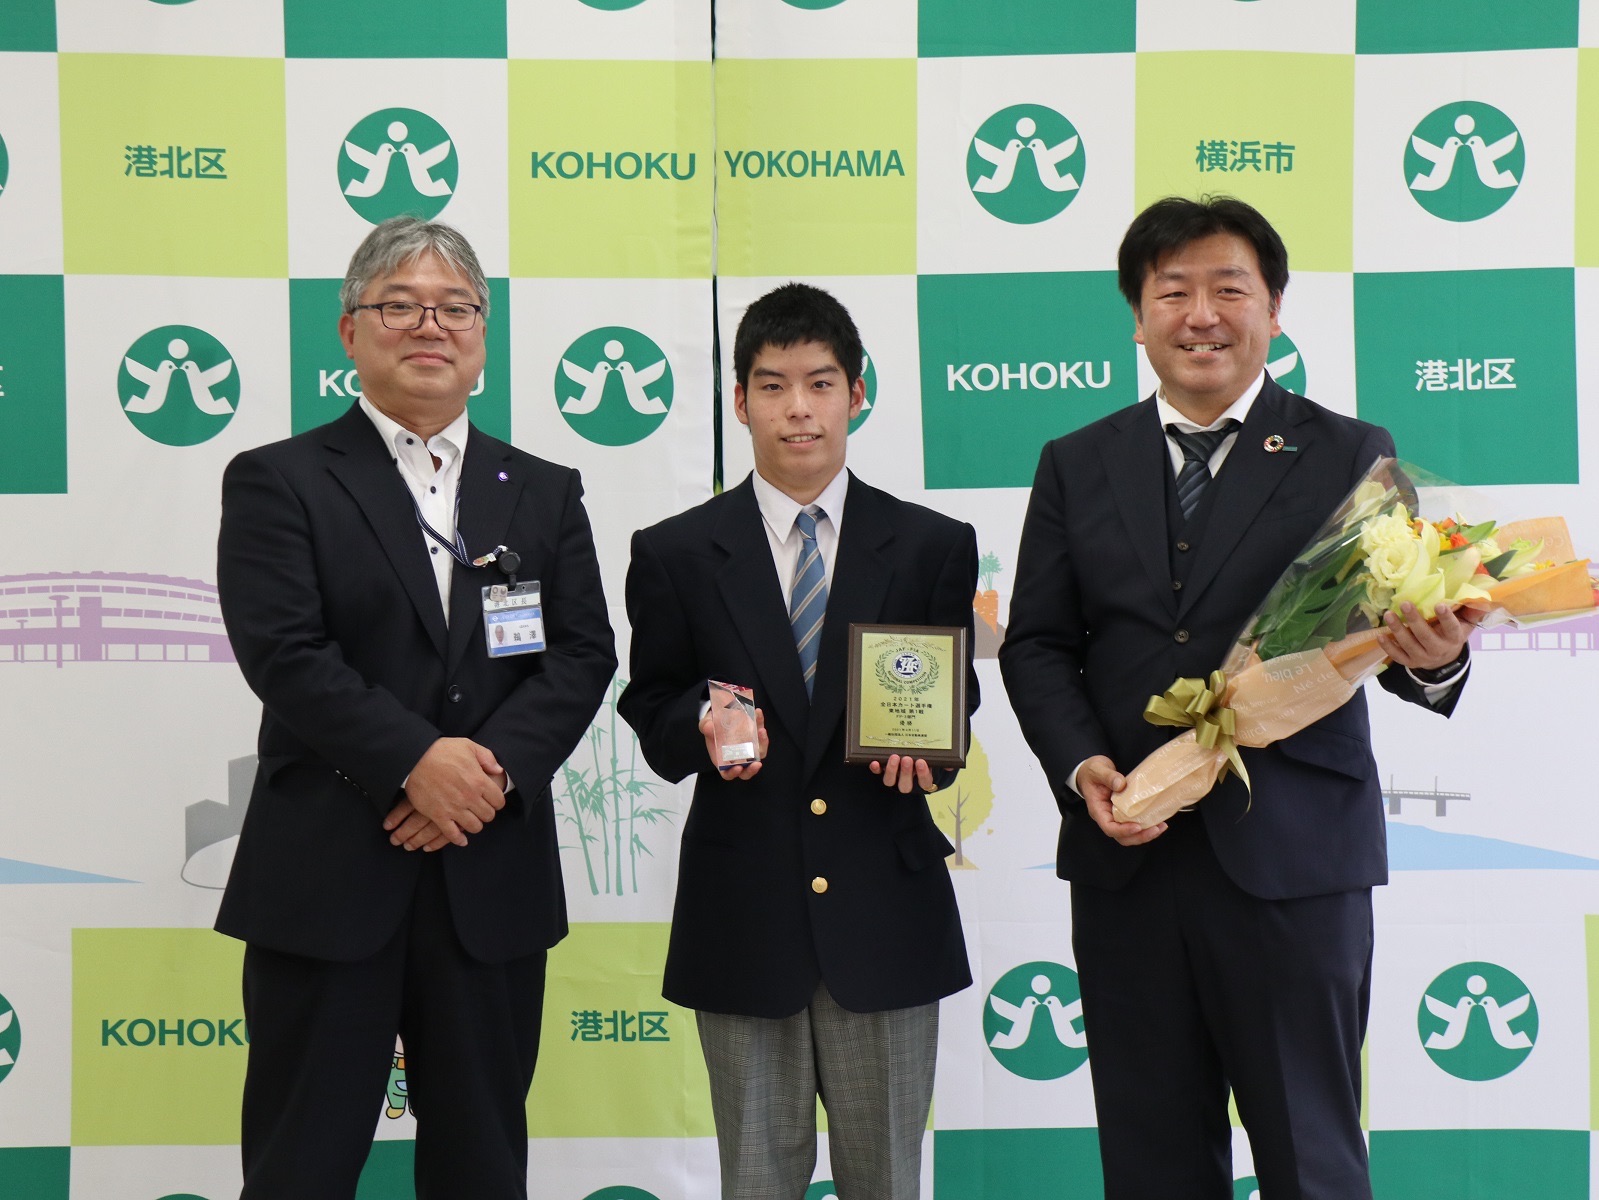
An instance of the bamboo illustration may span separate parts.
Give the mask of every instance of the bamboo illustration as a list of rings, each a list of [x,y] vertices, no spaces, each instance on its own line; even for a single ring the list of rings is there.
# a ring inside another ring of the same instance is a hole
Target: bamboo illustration
[[[555,797],[560,822],[575,833],[576,844],[563,844],[562,850],[580,849],[592,895],[619,895],[640,890],[638,859],[642,856],[654,857],[640,829],[673,820],[675,810],[649,802],[659,783],[644,776],[636,735],[620,720],[616,704],[627,682],[619,677],[614,679],[605,701],[586,735],[587,765],[575,765],[584,752],[580,750],[564,765]],[[624,738],[629,746],[625,761],[621,750]]]

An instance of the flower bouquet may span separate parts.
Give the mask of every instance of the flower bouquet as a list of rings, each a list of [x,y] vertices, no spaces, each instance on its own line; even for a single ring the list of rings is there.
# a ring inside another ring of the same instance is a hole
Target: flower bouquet
[[[1385,612],[1400,614],[1406,601],[1430,616],[1439,604],[1479,611],[1482,625],[1561,619],[1592,610],[1599,599],[1586,559],[1577,559],[1563,517],[1543,518],[1503,525],[1488,521],[1470,525],[1456,514],[1433,521],[1416,516],[1416,489],[1396,459],[1379,459],[1273,587],[1219,668],[1206,679],[1181,679],[1146,705],[1145,720],[1188,729],[1128,772],[1126,789],[1115,797],[1114,816],[1149,828],[1206,795],[1229,770],[1249,784],[1239,747],[1262,747],[1297,732],[1344,704],[1389,661],[1378,639]]]

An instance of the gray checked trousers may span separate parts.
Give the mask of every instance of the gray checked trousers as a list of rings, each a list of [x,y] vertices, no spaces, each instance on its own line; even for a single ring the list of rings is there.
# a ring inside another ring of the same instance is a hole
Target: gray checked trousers
[[[722,1200],[802,1200],[816,1166],[816,1100],[819,1095],[827,1113],[832,1173],[838,1200],[919,1200],[922,1141],[932,1101],[938,1029],[938,1003],[877,1013],[845,1011],[820,984],[809,1007],[790,1017],[775,1019],[697,1012],[698,1028],[708,1069],[721,1172]]]

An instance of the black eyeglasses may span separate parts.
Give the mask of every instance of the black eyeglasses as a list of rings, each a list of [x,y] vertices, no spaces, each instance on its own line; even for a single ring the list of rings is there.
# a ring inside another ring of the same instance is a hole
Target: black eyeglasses
[[[482,310],[482,305],[460,302],[454,302],[433,306],[401,301],[392,301],[381,303],[355,305],[354,311],[369,309],[378,312],[383,325],[390,330],[405,331],[418,329],[424,324],[425,314],[431,312],[439,328],[448,331],[467,331],[474,327]]]

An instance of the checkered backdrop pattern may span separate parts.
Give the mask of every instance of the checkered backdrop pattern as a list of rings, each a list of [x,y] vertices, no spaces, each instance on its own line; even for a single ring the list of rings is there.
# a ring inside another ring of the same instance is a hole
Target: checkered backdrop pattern
[[[943,1200],[1099,1193],[1082,1022],[1020,1029],[1013,1014],[1027,995],[1077,1000],[1064,887],[1052,876],[1055,811],[1011,716],[996,668],[1027,485],[1042,442],[1145,395],[1153,384],[1114,286],[1114,250],[1131,215],[1157,195],[1229,191],[1260,206],[1286,235],[1294,272],[1271,370],[1289,388],[1392,429],[1403,456],[1478,491],[1495,516],[1567,514],[1582,545],[1599,542],[1592,413],[1599,266],[1599,1],[990,0],[458,0],[445,11],[421,0],[8,0],[0,23],[0,412],[6,417],[0,576],[0,1198],[225,1197],[238,1189],[236,1099],[244,1061],[237,945],[208,932],[248,794],[256,706],[231,664],[213,587],[218,476],[233,453],[329,420],[360,392],[335,336],[337,277],[370,223],[402,210],[440,216],[471,237],[492,280],[491,354],[471,411],[487,430],[583,470],[616,627],[629,533],[744,476],[751,455],[730,409],[730,335],[749,300],[790,277],[818,281],[846,301],[864,332],[869,405],[851,433],[850,465],[866,479],[975,523],[985,561],[976,605],[983,700],[959,814],[942,808],[978,983],[946,1002],[924,1192]],[[1569,1200],[1592,1195],[1599,912],[1599,829],[1585,748],[1599,662],[1593,620],[1480,636],[1472,693],[1452,721],[1374,701],[1395,880],[1381,892],[1366,1105],[1376,1190],[1386,1200],[1510,1194]],[[543,1057],[529,1106],[537,1194],[579,1200],[715,1197],[715,1149],[693,1022],[657,990],[687,791],[651,777],[612,696],[556,785],[575,932],[553,955]],[[412,1133],[400,1047],[362,1197],[406,1196]],[[1247,1141],[1238,1133],[1237,1196],[1254,1192]],[[809,1200],[831,1195],[824,1153]]]

